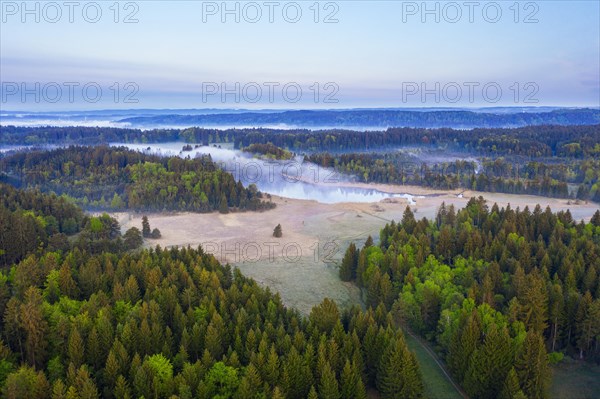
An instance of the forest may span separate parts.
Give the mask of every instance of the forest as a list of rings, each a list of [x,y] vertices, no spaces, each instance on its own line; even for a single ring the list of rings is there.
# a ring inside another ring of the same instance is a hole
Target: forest
[[[600,159],[585,160],[562,158],[548,158],[539,160],[517,157],[482,158],[478,161],[460,160],[441,162],[428,162],[408,157],[402,153],[372,153],[345,153],[341,154],[317,153],[305,156],[305,160],[315,163],[323,167],[329,167],[359,182],[410,185],[417,185],[439,189],[465,189],[477,191],[535,195],[559,198],[570,198],[600,202]],[[570,191],[569,185],[576,187]]]
[[[381,151],[390,150],[390,146],[435,146],[482,156],[518,155],[530,157],[557,156],[569,156],[575,158],[596,157],[600,156],[600,125],[580,126],[533,126],[518,128],[479,128],[468,130],[461,130],[446,128],[431,129],[419,128],[390,128],[384,131],[322,130],[311,131],[307,130],[276,130],[262,129],[226,130],[221,133],[220,138],[235,142],[235,147],[240,148],[255,143],[265,143],[270,142],[277,146],[299,152]]]
[[[228,265],[221,265],[201,248],[144,249],[126,248],[114,241],[99,248],[74,245],[68,248],[32,247],[14,265],[0,267],[0,389],[4,398],[81,398],[312,398],[367,398],[367,392],[376,389],[383,398],[421,398],[423,390],[420,372],[414,354],[408,350],[403,336],[390,314],[382,306],[363,312],[357,307],[341,312],[333,301],[326,299],[306,317],[283,306],[280,298]],[[31,210],[43,217],[66,218],[64,209],[43,207],[64,201],[52,195],[10,189],[2,203],[2,212]],[[105,215],[76,223],[84,231],[110,238],[118,228],[117,222]],[[38,231],[27,230],[20,237],[32,242],[39,239]],[[3,240],[18,240],[0,231]]]
[[[71,146],[48,151],[34,151],[20,152],[0,159],[0,178],[19,187],[39,189],[69,198],[86,209],[115,210],[129,209],[136,210],[210,212],[216,210],[221,212],[272,209],[275,205],[252,184],[246,188],[230,174],[220,169],[209,156],[195,158],[163,157],[146,154],[121,147],[98,146],[94,147]]]
[[[276,125],[286,125],[313,127],[326,126],[352,127],[359,126],[377,127],[394,126],[429,127],[453,127],[461,129],[481,126],[490,127],[541,125],[557,124],[568,125],[584,125],[600,123],[600,111],[592,108],[581,109],[557,109],[549,111],[502,113],[454,109],[450,110],[429,110],[425,112],[409,109],[371,109],[319,110],[287,110],[275,112],[244,112],[188,115],[176,114],[128,117],[118,122],[145,126],[162,125],[192,126],[245,125],[255,126]]]
[[[142,232],[137,228],[131,228],[122,236],[118,222],[107,214],[95,216],[86,214],[79,208],[62,197],[58,197],[53,193],[48,195],[36,190],[19,190],[9,185],[0,183],[0,267],[9,266],[22,260],[29,254],[40,255],[49,251],[66,251],[76,248],[92,253],[99,253],[106,250],[120,252],[138,248],[143,242]],[[30,264],[28,272],[35,273],[35,264]]]
[[[28,127],[0,126],[0,145],[42,145],[46,144],[63,145],[75,144],[84,145],[116,143],[153,143],[178,141],[191,143],[212,144],[231,142],[239,149],[255,144],[271,144],[295,152],[347,152],[389,150],[391,146],[433,146],[468,152],[478,156],[494,156],[519,155],[529,157],[560,156],[581,159],[589,157],[596,158],[600,157],[600,124],[576,126],[545,125],[516,128],[478,128],[467,130],[444,128],[390,128],[379,131],[362,131],[338,129],[322,130],[294,129],[207,129],[194,127],[183,129],[154,129],[150,130],[90,127]]]
[[[66,128],[28,128],[8,126],[0,127],[0,144],[29,145],[82,143],[131,142],[139,143],[177,141],[202,144],[233,143],[235,148],[273,159],[290,159],[292,152],[305,153],[305,159],[325,167],[332,167],[357,181],[366,182],[421,185],[439,189],[466,189],[491,192],[538,195],[600,202],[600,125],[578,126],[548,126],[544,125],[509,129],[497,128],[479,128],[466,131],[446,128],[433,129],[415,128],[390,128],[384,131],[324,130],[231,129],[221,130],[199,128],[142,130],[132,129],[74,127]],[[459,158],[477,158],[479,165],[470,160],[454,160],[430,162],[408,157],[395,151],[399,148],[410,148],[443,156],[448,152]],[[218,195],[211,200],[194,204],[190,197],[167,207],[203,211],[220,208],[222,198]],[[108,191],[102,202],[102,195],[83,195],[81,205],[109,209],[114,195]],[[228,206],[243,209],[248,206],[232,197],[247,198],[238,189],[234,196],[230,184],[225,189]],[[152,203],[152,198],[142,200],[142,205],[151,209],[159,209],[160,205]],[[255,200],[249,209],[261,209],[268,206]],[[170,197],[167,185],[162,199]],[[133,206],[140,206],[135,197]],[[117,197],[114,205],[121,205]]]
[[[458,211],[452,206],[441,206],[434,220],[417,220],[408,206],[401,221],[388,223],[381,231],[379,245],[374,245],[370,237],[360,250],[352,243],[347,250],[339,270],[341,280],[352,281],[366,291],[367,305],[370,309],[386,308],[397,323],[419,334],[433,345],[445,361],[454,378],[471,398],[547,398],[551,375],[549,365],[561,361],[564,355],[600,363],[600,211],[596,212],[590,223],[576,222],[568,211],[553,214],[549,208],[521,209],[490,207],[482,197],[471,199],[466,207]]]

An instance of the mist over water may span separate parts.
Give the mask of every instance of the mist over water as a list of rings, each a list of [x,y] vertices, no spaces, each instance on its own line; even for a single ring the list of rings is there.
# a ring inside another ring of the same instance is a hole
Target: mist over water
[[[208,155],[223,169],[233,174],[234,178],[241,181],[244,185],[255,184],[260,191],[270,194],[293,199],[312,200],[323,203],[358,202],[378,202],[387,198],[407,198],[411,204],[414,196],[408,194],[397,194],[387,193],[374,189],[344,186],[344,183],[349,184],[349,180],[329,168],[323,168],[313,163],[306,162],[300,157],[285,161],[260,159],[242,151],[208,146],[199,146],[190,151],[181,151],[185,143],[178,142],[154,144],[133,144],[111,143],[112,146],[124,146],[138,151],[165,156],[196,157]]]

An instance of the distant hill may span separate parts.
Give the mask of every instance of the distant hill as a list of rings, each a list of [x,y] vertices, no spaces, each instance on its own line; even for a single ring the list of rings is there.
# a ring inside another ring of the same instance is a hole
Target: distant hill
[[[511,113],[502,112],[498,113],[476,111],[455,110],[449,111],[385,110],[305,110],[265,113],[261,112],[191,115],[172,114],[166,115],[141,116],[125,118],[118,121],[138,126],[154,126],[158,125],[185,126],[249,125],[253,126],[286,125],[302,127],[372,127],[376,128],[397,127],[422,127],[427,128],[450,127],[454,128],[501,127],[517,127],[539,125],[590,125],[600,123],[600,110],[586,108],[582,109],[561,109],[550,111]]]

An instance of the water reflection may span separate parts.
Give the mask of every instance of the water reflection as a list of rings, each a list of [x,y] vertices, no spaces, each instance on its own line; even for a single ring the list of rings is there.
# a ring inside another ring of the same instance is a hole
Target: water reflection
[[[235,180],[241,180],[244,185],[255,184],[260,191],[271,194],[294,199],[313,200],[323,203],[356,202],[378,202],[387,198],[403,198],[408,199],[409,203],[414,203],[413,196],[408,194],[397,194],[387,193],[374,189],[343,186],[348,181],[331,169],[321,167],[315,164],[303,161],[302,157],[297,157],[291,160],[283,161],[265,160],[254,158],[249,154],[237,150],[207,146],[195,146],[191,151],[182,151],[184,144],[180,142],[153,144],[129,144],[113,143],[114,146],[124,146],[128,148],[153,154],[168,156],[195,157],[210,154],[212,160],[216,162],[225,170],[233,174]]]

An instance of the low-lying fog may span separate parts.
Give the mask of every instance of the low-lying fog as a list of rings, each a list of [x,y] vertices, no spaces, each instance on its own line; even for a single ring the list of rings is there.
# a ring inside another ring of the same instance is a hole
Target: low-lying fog
[[[413,159],[419,163],[424,163],[429,165],[433,164],[450,163],[457,161],[462,161],[469,162],[474,164],[474,174],[482,173],[483,169],[480,160],[475,157],[470,155],[453,153],[453,152],[440,149],[436,149],[420,147],[403,147],[396,150],[398,152],[404,155],[409,159]]]
[[[210,154],[212,160],[216,162],[225,170],[233,174],[235,180],[241,180],[244,185],[255,184],[263,192],[288,198],[298,199],[313,200],[323,203],[358,202],[377,202],[386,198],[407,198],[411,204],[414,196],[408,194],[397,194],[387,193],[374,189],[351,187],[343,187],[349,181],[331,169],[321,167],[313,163],[303,161],[302,157],[297,157],[291,160],[284,161],[266,160],[255,158],[250,154],[236,150],[207,146],[198,146],[190,151],[181,151],[185,143],[177,142],[152,144],[134,144],[110,143],[114,146],[123,146],[136,150],[154,154],[195,158],[194,157]]]

